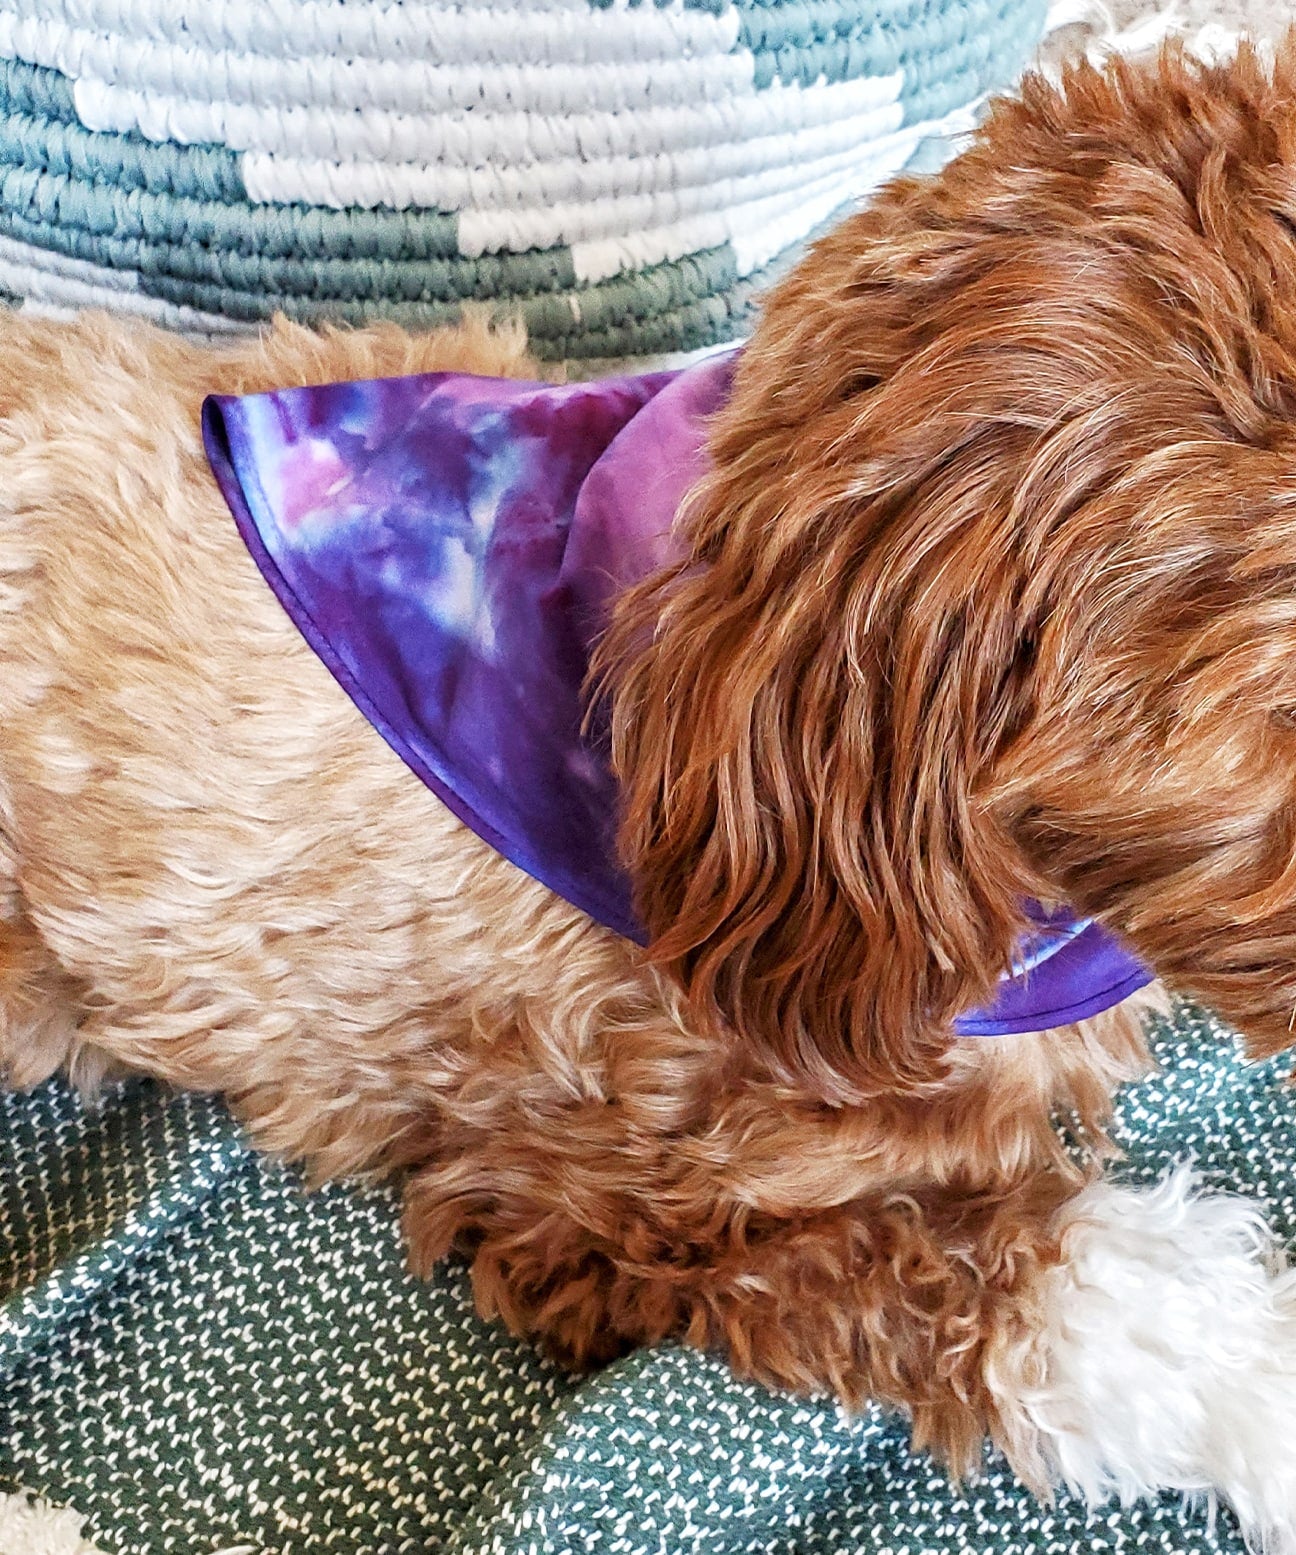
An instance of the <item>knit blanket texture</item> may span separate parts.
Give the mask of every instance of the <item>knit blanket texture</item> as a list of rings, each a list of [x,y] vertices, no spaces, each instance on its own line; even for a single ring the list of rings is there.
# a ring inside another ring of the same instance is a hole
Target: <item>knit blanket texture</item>
[[[863,1555],[1243,1553],[1231,1515],[1169,1496],[1156,1503],[1088,1510],[1068,1494],[1042,1507],[992,1454],[979,1481],[955,1490],[928,1460],[909,1453],[903,1422],[874,1411],[850,1420],[831,1401],[789,1397],[736,1380],[720,1359],[669,1346],[633,1355],[584,1380],[570,1377],[474,1313],[464,1267],[450,1261],[426,1284],[403,1272],[394,1191],[338,1185],[308,1195],[296,1175],[253,1155],[220,1103],[135,1083],[86,1108],[59,1081],[0,1102],[0,1490],[23,1487],[87,1517],[87,1533],[104,1552],[337,1552],[347,1555]],[[1151,1028],[1161,1074],[1122,1093],[1117,1120],[1122,1179],[1149,1184],[1184,1160],[1195,1163],[1209,1189],[1242,1191],[1260,1202],[1287,1243],[1296,1238],[1296,1120],[1284,1061],[1244,1066],[1227,1031],[1204,1012],[1183,1004]]]

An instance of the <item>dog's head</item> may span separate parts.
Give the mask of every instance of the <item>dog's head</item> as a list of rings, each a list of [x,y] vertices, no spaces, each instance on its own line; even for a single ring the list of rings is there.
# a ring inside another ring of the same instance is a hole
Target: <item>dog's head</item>
[[[1296,47],[1286,46],[1270,72],[1248,48],[1229,66],[1199,67],[1172,50],[1152,65],[1075,70],[1057,91],[1038,78],[995,110],[974,145],[935,180],[900,182],[821,244],[771,298],[713,435],[714,469],[682,517],[686,559],[624,600],[605,651],[614,693],[614,758],[625,794],[623,844],[658,960],[679,976],[699,1007],[752,1041],[778,1070],[838,1101],[938,1074],[954,1014],[983,1000],[1011,954],[1027,897],[1066,902],[1122,932],[1161,974],[1221,1007],[1266,1051],[1286,1043],[1296,996]]]

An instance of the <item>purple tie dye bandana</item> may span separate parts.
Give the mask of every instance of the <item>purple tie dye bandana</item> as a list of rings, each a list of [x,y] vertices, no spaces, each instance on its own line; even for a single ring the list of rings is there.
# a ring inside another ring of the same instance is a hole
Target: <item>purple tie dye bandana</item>
[[[212,468],[253,558],[296,625],[368,719],[412,769],[464,823],[514,863],[598,921],[641,943],[644,938],[615,849],[617,795],[599,737],[582,737],[582,681],[612,596],[668,559],[673,515],[704,464],[705,420],[727,396],[734,358],[727,354],[685,370],[560,387],[444,373],[207,399],[202,432]],[[1147,983],[1152,975],[1096,923],[1034,910],[1035,926],[991,1007],[959,1018],[960,1035],[999,1035],[1047,1028],[1100,1012]]]

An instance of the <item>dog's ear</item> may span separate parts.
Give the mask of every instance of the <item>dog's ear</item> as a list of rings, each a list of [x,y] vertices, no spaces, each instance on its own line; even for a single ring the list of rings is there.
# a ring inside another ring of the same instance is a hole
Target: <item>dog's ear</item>
[[[1159,556],[1128,545],[1092,570],[1108,582],[1050,626],[1044,654],[1068,661],[1070,674],[1050,676],[1049,710],[1001,761],[980,795],[1023,856],[1049,878],[1051,892],[1119,931],[1173,988],[1198,998],[1240,1028],[1253,1055],[1268,1056],[1292,1046],[1296,1004],[1296,522],[1291,511],[1296,436],[1275,428],[1271,448],[1199,441],[1131,464],[1122,474],[1119,496],[1133,505],[1123,513],[1106,507],[1112,530],[1153,534]]]
[[[1002,472],[1021,469],[1029,432],[1014,424],[970,424],[960,403],[961,376],[982,372],[972,355],[937,370],[917,349],[901,290],[876,277],[853,340],[847,298],[871,235],[852,230],[830,241],[772,300],[713,432],[713,470],[687,506],[681,528],[687,554],[679,566],[622,600],[603,655],[613,690],[613,755],[625,802],[621,842],[656,960],[681,980],[696,1008],[734,1030],[781,1074],[835,1102],[934,1078],[949,1042],[952,1016],[982,1001],[1008,961],[1032,883],[976,796],[987,763],[1030,712],[1033,627],[1017,599],[1019,567],[991,534],[1012,494]],[[901,196],[864,220],[875,229],[904,216]]]

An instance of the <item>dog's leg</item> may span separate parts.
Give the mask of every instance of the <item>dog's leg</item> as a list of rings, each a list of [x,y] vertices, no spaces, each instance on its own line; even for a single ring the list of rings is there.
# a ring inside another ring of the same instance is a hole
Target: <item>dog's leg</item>
[[[514,1161],[489,1191],[462,1160],[423,1173],[408,1191],[406,1225],[417,1265],[429,1263],[455,1235],[471,1256],[478,1305],[571,1363],[588,1365],[673,1335],[724,1354],[740,1373],[772,1385],[834,1394],[855,1406],[873,1398],[908,1412],[916,1445],[933,1450],[957,1471],[974,1471],[987,1434],[1007,1452],[1017,1472],[1042,1492],[1063,1481],[1096,1501],[1173,1489],[1221,1496],[1265,1550],[1296,1551],[1296,1274],[1279,1269],[1256,1211],[1239,1199],[1195,1197],[1185,1172],[1150,1191],[1097,1182],[1076,1195],[1071,1179],[1055,1173],[983,1193],[901,1192],[779,1221],[713,1200],[708,1228],[698,1206],[690,1246],[672,1241],[668,1192],[660,1196],[658,1218],[630,1199],[586,1198],[573,1174],[551,1161],[523,1200],[525,1170]],[[595,1214],[579,1223],[560,1201]]]
[[[856,1407],[873,1398],[908,1411],[916,1440],[962,1471],[974,1468],[986,1432],[1003,1435],[985,1364],[993,1336],[1019,1323],[1024,1292],[1049,1264],[1058,1206],[1075,1191],[1074,1179],[1049,1173],[983,1193],[919,1190],[881,1194],[802,1216],[774,1217],[738,1203],[713,1182],[707,1203],[689,1203],[684,1182],[662,1183],[656,1197],[612,1193],[607,1184],[629,1178],[635,1167],[610,1155],[601,1187],[583,1180],[571,1161],[545,1160],[533,1149],[529,1164],[517,1150],[489,1173],[463,1155],[428,1168],[407,1187],[405,1226],[415,1267],[422,1272],[454,1243],[472,1255],[472,1277],[480,1309],[541,1343],[565,1363],[584,1367],[672,1336],[723,1353],[740,1373],[775,1386],[833,1394]]]
[[[0,1083],[19,1090],[35,1086],[63,1067],[82,1088],[92,1091],[108,1068],[101,1055],[85,1047],[78,1038],[81,986],[65,972],[31,923],[7,850],[0,842]]]
[[[1019,1470],[1036,1482],[1065,1481],[1096,1502],[1116,1493],[1127,1500],[1164,1488],[1221,1496],[1234,1508],[1251,1542],[1267,1551],[1296,1551],[1296,1271],[1285,1268],[1255,1207],[1236,1196],[1197,1196],[1190,1173],[1182,1169],[1151,1190],[1096,1183],[1070,1203],[1061,1214],[1060,1258],[1026,1282],[1018,1315],[996,1333],[986,1361],[986,1379],[1004,1426],[1004,1443]]]
[[[92,1090],[107,1068],[96,1053],[78,1041],[78,1008],[76,987],[53,958],[19,907],[6,900],[0,920],[0,1070],[5,1084],[17,1089],[32,1088],[63,1067],[81,1087]]]

